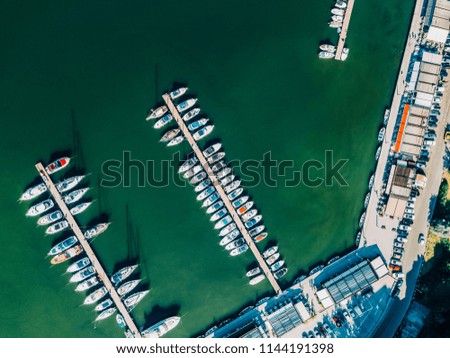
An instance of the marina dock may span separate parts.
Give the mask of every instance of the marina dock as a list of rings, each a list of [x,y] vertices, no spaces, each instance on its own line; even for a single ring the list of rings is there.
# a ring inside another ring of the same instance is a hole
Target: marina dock
[[[180,115],[176,107],[168,94],[164,94],[163,98],[169,110],[176,121],[184,136],[189,143],[203,168],[206,172],[209,178],[215,187],[216,190],[227,209],[229,213],[232,217],[247,244],[253,253],[261,269],[277,294],[282,292],[281,289],[272,272],[265,261],[244,225],[236,211],[216,177],[209,165],[202,151],[198,146],[196,142]]]
[[[129,329],[133,334],[134,337],[141,338],[140,332],[110,280],[108,276],[98,260],[88,241],[81,230],[52,180],[46,171],[42,163],[37,163],[35,166],[47,187],[55,200],[78,240],[87,256],[96,270],[101,279],[103,284],[106,288],[118,311],[123,317]]]
[[[342,29],[340,35],[337,47],[335,58],[337,60],[341,60],[341,58],[345,43],[351,16],[354,3],[354,0],[348,0],[347,5],[346,11],[344,16]]]

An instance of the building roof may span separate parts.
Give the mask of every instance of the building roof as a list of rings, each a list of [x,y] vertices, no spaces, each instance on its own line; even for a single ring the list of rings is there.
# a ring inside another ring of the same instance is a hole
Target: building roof
[[[423,62],[420,68],[420,71],[423,72],[432,74],[439,75],[440,71],[440,65],[439,65],[432,63],[427,63]]]
[[[430,63],[435,64],[440,66],[441,65],[443,56],[440,54],[433,53],[426,51],[424,51],[422,55],[422,62]]]
[[[378,256],[378,257],[371,261],[370,263],[372,267],[372,268],[376,273],[379,279],[380,278],[384,276],[388,273],[388,270],[386,266],[380,256]]]
[[[276,335],[279,336],[283,335],[302,323],[299,315],[291,302],[276,311],[269,315],[267,317]]]
[[[423,72],[420,72],[418,79],[419,82],[422,82],[434,85],[435,84],[438,82],[439,76],[437,75],[427,73]]]
[[[412,115],[424,117],[428,117],[430,110],[425,108],[413,105],[411,106],[410,107],[410,114]]]
[[[395,195],[390,195],[386,207],[385,214],[389,216],[398,218],[402,218],[406,207],[407,201],[408,200],[404,197],[400,197]]]
[[[307,321],[311,316],[310,314],[303,303],[303,302],[300,301],[295,304],[294,305],[295,308],[300,317],[303,322]]]

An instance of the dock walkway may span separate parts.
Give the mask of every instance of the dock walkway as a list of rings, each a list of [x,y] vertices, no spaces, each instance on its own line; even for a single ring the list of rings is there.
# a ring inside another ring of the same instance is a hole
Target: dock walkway
[[[266,263],[258,249],[233,206],[228,198],[226,194],[209,165],[201,150],[194,139],[168,94],[164,94],[163,98],[172,115],[178,124],[184,136],[191,146],[200,162],[203,168],[206,172],[209,178],[214,185],[216,190],[236,224],[247,244],[253,253],[260,267],[268,279],[276,293],[281,293],[281,289],[272,272]]]
[[[347,4],[347,8],[345,9],[345,13],[343,21],[343,24],[338,43],[335,58],[337,60],[341,60],[341,58],[345,43],[351,16],[354,4],[354,0],[348,0]]]
[[[35,166],[43,180],[63,214],[84,250],[86,254],[95,268],[102,281],[119,312],[123,317],[128,327],[133,334],[134,337],[141,338],[141,334],[114,287],[105,271],[98,260],[88,241],[84,236],[83,233],[78,225],[52,180],[46,171],[42,163],[37,163]]]

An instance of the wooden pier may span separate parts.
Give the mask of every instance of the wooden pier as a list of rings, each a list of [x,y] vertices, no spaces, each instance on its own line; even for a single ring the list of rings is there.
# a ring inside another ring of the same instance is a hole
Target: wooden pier
[[[41,163],[37,163],[35,166],[47,187],[55,200],[78,240],[97,272],[107,290],[117,309],[124,319],[128,327],[133,334],[134,337],[141,338],[141,334],[114,287],[105,271],[97,259],[95,254],[86,238],[84,237],[83,233],[78,225],[52,180]]]
[[[171,99],[168,94],[164,94],[163,98],[172,115],[178,124],[185,138],[189,143],[194,151],[202,166],[208,175],[209,178],[214,185],[216,190],[236,224],[247,244],[253,253],[260,267],[266,276],[276,293],[281,293],[281,289],[272,272],[265,261],[244,225],[232,204],[228,198],[219,181],[211,169],[202,151],[198,146]]]
[[[345,13],[343,21],[343,25],[341,31],[338,43],[336,52],[335,57],[336,60],[341,60],[341,58],[345,43],[351,16],[354,4],[354,0],[348,0],[347,4],[347,8],[345,9]]]

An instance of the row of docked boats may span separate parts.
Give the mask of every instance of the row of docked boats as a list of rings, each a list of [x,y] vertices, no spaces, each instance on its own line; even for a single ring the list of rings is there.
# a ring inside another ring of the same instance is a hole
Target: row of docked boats
[[[278,246],[271,246],[262,253],[263,258],[272,272],[275,278],[278,279],[285,275],[288,270],[286,267],[282,267],[286,264],[284,260],[279,260],[280,254],[278,251]],[[267,277],[259,266],[252,269],[247,272],[246,276],[250,278],[249,285],[255,285],[264,280]]]
[[[343,22],[347,5],[348,4],[344,1],[339,0],[335,2],[335,7],[331,11],[331,21],[328,23],[329,27],[337,29],[338,35],[342,30]],[[335,58],[337,47],[331,44],[323,44],[319,46],[320,50],[318,56],[322,59],[330,59]],[[344,47],[340,56],[340,60],[344,61],[348,58],[349,49]]]

